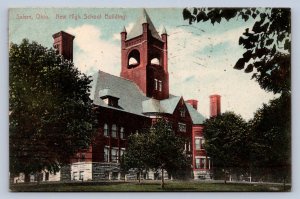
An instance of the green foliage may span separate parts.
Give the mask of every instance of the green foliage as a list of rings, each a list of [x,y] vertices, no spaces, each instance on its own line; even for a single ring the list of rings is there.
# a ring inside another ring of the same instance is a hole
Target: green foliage
[[[11,43],[9,50],[9,109],[10,113],[9,118],[10,171],[12,174],[22,172],[27,174],[31,172],[38,172],[44,169],[54,172],[58,171],[60,164],[68,163],[70,157],[79,149],[87,148],[91,142],[95,121],[94,115],[92,109],[92,104],[89,98],[90,78],[78,71],[71,62],[65,60],[52,49],[48,49],[35,42],[30,43],[28,40],[24,39],[20,45]]]
[[[291,99],[289,94],[284,94],[276,99],[270,101],[269,104],[264,104],[263,107],[256,112],[254,118],[249,122],[251,125],[251,139],[255,140],[253,150],[253,154],[255,157],[255,166],[261,170],[263,170],[265,174],[269,174],[271,176],[272,180],[276,180],[289,179],[291,174],[290,172],[291,166]]]
[[[122,156],[121,161],[120,167],[125,173],[129,171],[131,169],[136,169],[140,178],[141,171],[148,169],[147,165],[149,154],[148,155],[149,152],[147,146],[145,145],[147,142],[147,138],[145,134],[140,134],[136,133],[131,135],[128,138],[128,148],[126,149],[126,153]]]
[[[151,128],[145,129],[139,134],[135,134],[130,136],[127,150],[123,159],[125,161],[121,165],[122,169],[128,170],[131,168],[135,168],[141,171],[145,169],[150,169],[157,170],[159,169],[163,172],[165,169],[169,174],[173,174],[175,175],[186,169],[190,165],[188,159],[184,153],[184,140],[180,137],[175,135],[170,124],[166,120],[161,119],[156,122]]]
[[[234,8],[194,8],[190,9],[186,8],[183,11],[183,17],[185,20],[189,20],[189,23],[210,21],[212,24],[219,23],[224,19],[228,20],[241,17],[243,21],[248,21],[251,17],[255,22],[251,29],[247,28],[239,40],[239,45],[242,45],[246,51],[240,59],[235,64],[234,68],[239,70],[243,69],[247,73],[253,72],[252,78],[256,80],[263,89],[277,93],[290,92],[291,88],[291,60],[290,56],[291,50],[291,18],[290,9],[286,8]]]
[[[249,166],[249,143],[247,139],[248,132],[247,123],[240,117],[242,116],[237,115],[232,112],[226,112],[222,114],[215,117],[211,117],[204,122],[204,129],[203,131],[205,140],[205,148],[208,155],[213,160],[215,168],[222,168],[224,172],[228,172],[232,168],[240,168]]]
[[[150,158],[149,167],[156,169],[164,169],[170,172],[175,170],[179,170],[184,168],[187,164],[187,158],[184,153],[184,140],[180,137],[176,135],[171,126],[168,122],[162,119],[157,121],[150,129],[148,140],[149,146],[148,144],[150,154]]]

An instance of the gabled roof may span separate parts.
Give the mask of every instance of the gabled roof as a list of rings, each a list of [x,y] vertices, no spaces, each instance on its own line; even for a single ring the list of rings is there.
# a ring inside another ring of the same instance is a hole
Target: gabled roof
[[[206,118],[195,109],[189,104],[187,103],[185,103],[190,115],[192,119],[193,124],[203,124],[203,122],[204,122]]]
[[[143,101],[142,108],[143,106],[143,113],[157,113],[155,112],[164,113],[173,114],[174,111],[178,103],[179,103],[180,97],[176,96],[170,96],[170,98],[162,100],[150,99]]]
[[[97,73],[93,75],[93,79],[91,83],[91,93],[90,97],[93,101],[94,104],[99,106],[126,112],[138,115],[146,116],[146,115],[154,113],[162,113],[173,114],[177,106],[180,101],[181,97],[172,95],[167,99],[162,100],[158,100],[147,97],[145,95],[133,81],[120,77],[109,74],[102,71],[98,71]],[[189,104],[185,102],[185,104],[192,119],[193,124],[202,124],[206,118],[202,115]],[[104,96],[111,96],[119,98],[118,103],[118,107],[113,107],[106,104],[106,103],[100,98]]]
[[[133,38],[134,38],[143,34],[143,29],[142,24],[144,23],[148,23],[149,26],[148,27],[151,33],[152,37],[153,37],[159,40],[162,40],[158,33],[149,16],[145,9],[142,10],[142,15],[139,17],[137,21],[134,25],[131,31],[127,34],[127,39],[125,40],[129,40]]]
[[[92,88],[91,89],[91,94],[90,98],[92,99],[94,104],[100,106],[119,110],[139,115],[143,115],[142,112],[142,101],[148,99],[139,89],[135,83],[129,80],[109,74],[102,71],[98,71],[93,77],[93,80],[91,84]],[[100,97],[106,93],[107,93],[111,95],[119,97],[118,105],[120,108],[111,107],[104,103],[104,102]]]

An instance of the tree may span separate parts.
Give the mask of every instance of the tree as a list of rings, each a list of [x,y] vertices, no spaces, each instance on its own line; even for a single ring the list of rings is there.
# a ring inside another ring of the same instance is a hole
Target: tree
[[[188,159],[184,153],[184,140],[180,137],[176,135],[172,129],[171,125],[164,119],[160,119],[148,129],[144,129],[140,134],[135,134],[130,137],[127,150],[124,157],[124,161],[121,165],[128,170],[131,168],[135,168],[138,169],[139,173],[145,169],[161,170],[161,187],[164,188],[164,172],[166,171],[170,174],[175,173],[180,170],[186,170],[187,166],[190,166]]]
[[[261,87],[267,91],[271,91],[275,93],[290,92],[291,88],[291,60],[290,56],[291,50],[291,18],[290,9],[286,8],[203,8],[194,8],[190,9],[186,8],[183,11],[183,17],[185,20],[189,20],[189,23],[210,21],[213,25],[222,21],[222,19],[228,20],[240,17],[242,20],[247,21],[252,18],[255,22],[251,29],[247,28],[243,34],[239,39],[239,45],[242,45],[246,51],[241,58],[237,60],[234,68],[239,70],[243,69],[247,73],[253,72],[252,77],[258,82]]]
[[[248,158],[249,154],[248,148],[249,143],[247,139],[248,132],[247,129],[247,123],[240,117],[242,116],[237,115],[232,112],[226,112],[222,114],[215,117],[211,117],[204,122],[204,127],[203,132],[205,140],[205,148],[207,155],[211,157],[213,161],[216,168],[221,168],[224,173],[224,181],[226,184],[226,176],[229,172],[231,168],[235,169],[249,166]]]
[[[87,148],[91,142],[94,130],[94,116],[91,101],[89,97],[90,82],[90,78],[80,72],[74,66],[72,62],[65,60],[52,49],[46,48],[35,42],[30,43],[28,40],[24,39],[20,45],[11,43],[9,50],[9,109],[9,131],[10,171],[11,175],[17,174],[23,172],[27,175],[33,172],[39,172],[45,169],[51,172],[57,172],[61,165],[68,163],[71,156],[78,150]]]
[[[279,181],[280,180],[290,180],[291,174],[291,109],[291,105],[290,94],[282,94],[279,98],[272,100],[267,104],[264,104],[263,107],[256,111],[253,119],[249,122],[251,125],[251,137],[255,142],[253,154],[255,157],[255,165],[258,169],[264,173],[262,176],[267,180]]]
[[[121,160],[121,169],[128,172],[131,169],[136,169],[138,172],[138,178],[140,184],[141,176],[142,172],[147,168],[147,161],[149,151],[148,151],[146,146],[147,142],[146,143],[147,139],[145,134],[140,134],[136,133],[131,135],[128,138],[128,147],[125,154],[124,155]]]
[[[186,170],[187,166],[190,166],[190,162],[189,162],[187,157],[184,152],[184,139],[176,135],[168,121],[164,120],[165,119],[160,119],[151,127],[148,136],[148,140],[149,160],[148,164],[150,168],[160,169],[161,173],[161,187],[164,188],[164,171],[166,170],[169,174],[174,173],[181,170]]]

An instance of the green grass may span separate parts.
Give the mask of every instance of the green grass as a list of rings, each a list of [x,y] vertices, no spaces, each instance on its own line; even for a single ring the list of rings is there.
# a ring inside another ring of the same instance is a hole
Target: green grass
[[[275,192],[286,191],[290,191],[291,187],[286,185],[285,190],[282,184],[240,184],[230,183],[226,184],[220,183],[211,183],[191,182],[169,181],[165,183],[165,189],[161,189],[159,182],[156,181],[152,182],[146,181],[148,182],[139,184],[135,182],[107,182],[75,183],[64,183],[32,184],[14,184],[10,186],[10,191],[23,192],[85,192],[147,192],[162,192],[160,191],[169,192],[177,191],[192,192],[256,192],[271,191]]]

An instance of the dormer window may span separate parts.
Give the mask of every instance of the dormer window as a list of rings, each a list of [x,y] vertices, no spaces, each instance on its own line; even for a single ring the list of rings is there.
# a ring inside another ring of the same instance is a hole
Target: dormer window
[[[100,97],[106,105],[113,107],[119,108],[118,101],[119,99],[120,98],[109,89],[104,89],[99,91],[99,95]]]

